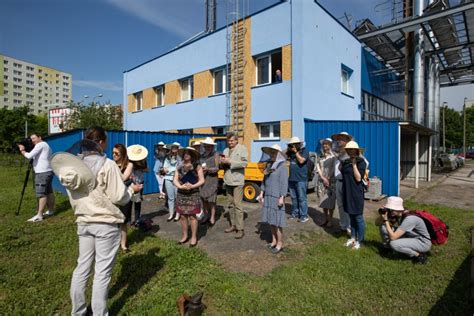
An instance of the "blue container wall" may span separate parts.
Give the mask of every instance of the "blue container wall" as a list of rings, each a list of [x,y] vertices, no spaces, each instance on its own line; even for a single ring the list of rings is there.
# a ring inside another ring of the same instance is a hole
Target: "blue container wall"
[[[399,146],[399,121],[321,121],[305,120],[305,135],[306,147],[311,151],[319,151],[319,141],[332,135],[344,131],[353,136],[360,146],[365,149],[364,155],[369,162],[370,178],[376,176],[382,180],[382,193],[388,195],[399,195],[399,177],[400,173],[399,154],[400,149]]]
[[[106,154],[108,158],[112,159],[112,149],[115,144],[120,143],[127,146],[135,144],[140,144],[147,148],[149,153],[147,161],[149,172],[145,174],[144,194],[157,193],[158,189],[156,178],[153,172],[154,162],[154,145],[162,140],[166,144],[170,144],[174,142],[179,142],[183,147],[188,146],[190,139],[197,137],[215,136],[216,135],[193,134],[178,134],[154,132],[128,131],[108,131],[107,134],[108,139],[107,142]],[[83,130],[78,130],[49,137],[45,139],[52,149],[54,153],[61,151],[65,151],[71,147],[71,145],[83,138]],[[54,177],[53,184],[54,190],[66,194],[65,188],[59,182],[56,176]]]

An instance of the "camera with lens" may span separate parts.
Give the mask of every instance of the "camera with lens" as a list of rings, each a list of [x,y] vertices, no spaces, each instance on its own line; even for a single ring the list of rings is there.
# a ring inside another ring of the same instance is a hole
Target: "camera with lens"
[[[26,152],[30,152],[34,147],[35,146],[32,141],[30,137],[28,137],[18,142],[16,142],[14,146],[17,151],[18,149],[18,145],[23,145],[25,149]]]
[[[388,209],[384,208],[379,208],[378,211],[379,214],[382,215],[386,214],[388,211]]]

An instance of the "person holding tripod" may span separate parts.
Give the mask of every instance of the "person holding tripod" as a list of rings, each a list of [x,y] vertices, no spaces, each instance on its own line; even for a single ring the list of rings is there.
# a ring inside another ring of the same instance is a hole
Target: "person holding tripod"
[[[43,216],[54,216],[55,200],[54,194],[52,189],[53,171],[51,167],[51,159],[52,151],[49,145],[43,140],[41,135],[37,133],[32,133],[30,138],[34,147],[30,152],[26,152],[24,144],[17,144],[21,154],[26,158],[33,161],[33,168],[35,173],[35,177],[34,181],[35,185],[36,196],[38,200],[37,214],[28,220],[28,222],[39,222],[43,220]],[[48,206],[48,210],[44,212],[46,205]]]

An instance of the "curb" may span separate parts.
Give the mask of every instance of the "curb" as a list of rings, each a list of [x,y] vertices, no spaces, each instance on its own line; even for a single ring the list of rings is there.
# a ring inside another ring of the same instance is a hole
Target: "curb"
[[[431,181],[429,185],[427,187],[418,189],[413,193],[404,198],[404,200],[407,200],[414,199],[421,191],[428,190],[438,185],[442,182],[446,180],[448,178],[448,174],[444,175],[443,174],[440,178],[435,181]]]

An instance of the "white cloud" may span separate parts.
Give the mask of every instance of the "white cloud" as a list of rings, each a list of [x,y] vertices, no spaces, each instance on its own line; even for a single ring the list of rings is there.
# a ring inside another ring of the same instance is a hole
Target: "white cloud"
[[[73,85],[80,87],[91,88],[95,88],[100,90],[113,91],[122,91],[122,83],[120,82],[100,81],[77,80],[73,80]]]
[[[197,18],[196,11],[201,12],[204,16],[204,1],[191,1],[187,0],[183,1],[171,0],[105,0],[109,3],[127,13],[135,16],[147,22],[160,28],[182,37],[187,38],[204,29],[204,24],[200,29],[197,23],[203,19]]]

